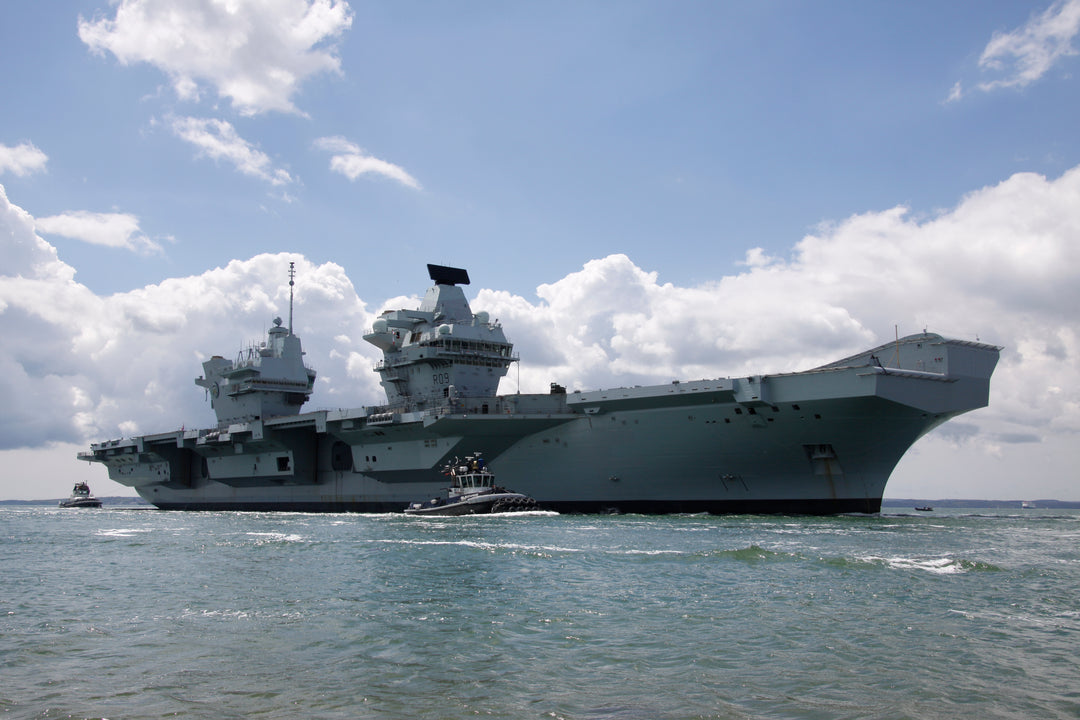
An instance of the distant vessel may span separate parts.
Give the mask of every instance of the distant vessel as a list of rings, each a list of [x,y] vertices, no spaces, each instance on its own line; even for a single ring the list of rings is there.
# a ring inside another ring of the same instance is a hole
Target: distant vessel
[[[478,453],[459,461],[457,457],[447,465],[444,474],[451,479],[446,498],[439,497],[423,502],[412,503],[403,511],[407,514],[418,515],[458,516],[464,515],[518,512],[538,509],[536,501],[528,496],[494,486],[495,477]]]
[[[1021,506],[1022,509],[1036,509],[1036,504],[1032,501],[1022,501]]]
[[[928,512],[933,511],[933,507],[931,506],[926,505],[924,506],[916,506],[915,509],[917,511],[924,512]]]
[[[102,506],[102,502],[91,494],[88,484],[84,482],[80,482],[75,484],[71,494],[68,498],[64,499],[59,502],[59,507],[66,508],[97,508]]]
[[[419,308],[383,312],[364,339],[384,353],[376,367],[388,400],[381,406],[299,412],[312,391],[316,372],[305,366],[300,340],[292,331],[293,268],[290,263],[289,325],[277,318],[265,342],[245,350],[233,361],[216,356],[203,363],[205,374],[194,382],[207,390],[218,425],[204,429],[184,429],[92,444],[79,458],[106,465],[111,479],[136,489],[143,498],[163,509],[345,511],[399,511],[418,497],[434,497],[443,489],[438,469],[456,455],[477,451],[498,467],[501,480],[549,509],[563,512],[878,513],[883,491],[894,465],[918,438],[956,415],[988,405],[989,382],[1001,348],[927,333],[912,335],[811,370],[569,393],[553,382],[549,393],[497,395],[498,383],[518,357],[499,324],[485,312],[472,312],[461,287],[470,283],[466,270],[429,264],[432,282]]]

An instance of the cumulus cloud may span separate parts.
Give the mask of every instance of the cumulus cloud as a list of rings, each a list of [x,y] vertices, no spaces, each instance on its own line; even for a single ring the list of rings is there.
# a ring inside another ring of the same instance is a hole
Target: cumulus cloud
[[[369,155],[361,148],[341,136],[319,138],[315,143],[316,148],[334,153],[330,163],[330,169],[354,180],[365,174],[381,175],[414,189],[421,189],[420,183],[401,167]]]
[[[74,276],[73,269],[59,261],[56,250],[36,234],[34,228],[34,220],[29,213],[9,201],[4,186],[0,183],[0,249],[3,253],[4,261],[2,266],[3,277],[47,278],[57,282],[62,282]],[[5,308],[0,304],[0,313]]]
[[[1033,466],[1071,474],[1080,420],[1080,243],[1080,166],[1054,179],[1025,172],[971,193],[954,207],[926,217],[902,207],[863,213],[818,228],[778,258],[751,248],[738,271],[690,288],[667,283],[622,254],[587,261],[578,272],[539,287],[531,298],[502,289],[479,289],[471,305],[500,320],[524,360],[503,382],[502,391],[545,392],[551,380],[582,389],[807,369],[892,338],[896,325],[902,335],[924,329],[1005,346],[988,407],[918,445],[905,465],[925,473],[963,452],[965,461],[999,477],[994,491],[980,473],[980,493],[1008,497],[1008,486]],[[74,273],[34,231],[35,220],[0,194],[0,249],[7,260],[0,278],[0,322],[5,336],[21,340],[0,345],[0,376],[6,380],[7,409],[0,420],[0,437],[8,448],[107,438],[122,434],[212,423],[210,408],[192,381],[209,355],[234,353],[245,341],[257,340],[275,315],[288,313],[287,264],[295,260],[298,269],[296,327],[319,377],[310,407],[346,407],[383,401],[372,366],[378,353],[360,339],[375,317],[338,265],[316,265],[297,255],[264,255],[127,293],[100,298],[74,281]],[[370,307],[416,307],[418,298],[394,298]],[[418,292],[427,284],[418,267]]]
[[[1023,26],[1008,33],[995,33],[979,58],[979,67],[984,70],[999,73],[1002,77],[979,84],[979,88],[987,91],[999,88],[1024,87],[1044,76],[1053,66],[1064,58],[1077,53],[1072,44],[1080,28],[1080,0],[1058,0],[1040,14],[1034,16]]]
[[[0,248],[6,260],[0,275],[0,327],[8,338],[19,338],[0,347],[0,368],[8,410],[0,419],[0,450],[41,447],[51,443],[78,442],[182,426],[213,425],[212,411],[192,379],[202,373],[201,362],[214,354],[231,355],[245,344],[260,340],[276,315],[288,317],[288,262],[297,262],[295,327],[319,375],[312,407],[337,407],[376,403],[378,384],[370,369],[374,360],[351,364],[349,337],[359,338],[373,320],[341,267],[330,263],[316,266],[297,255],[264,255],[230,263],[197,276],[173,279],[129,292],[100,297],[76,281],[73,269],[59,259],[55,249],[35,233],[35,219],[10,201],[0,185]]]
[[[47,155],[31,143],[25,142],[12,147],[0,143],[0,176],[7,172],[21,177],[34,172],[44,171],[47,160]]]
[[[1031,435],[1069,437],[1080,431],[1080,323],[1074,313],[1080,298],[1080,167],[1053,180],[1026,172],[970,194],[954,208],[929,218],[917,218],[905,207],[857,215],[819,229],[795,244],[790,260],[767,258],[754,248],[747,252],[746,270],[693,288],[664,284],[621,254],[586,263],[580,272],[539,288],[540,304],[506,292],[482,291],[474,304],[501,318],[522,354],[521,382],[523,391],[542,391],[551,379],[579,388],[805,369],[891,338],[895,327],[903,334],[928,329],[964,339],[996,343],[1006,347],[994,381],[992,407],[979,413],[980,429],[1006,444]]]
[[[179,137],[199,149],[200,154],[215,160],[223,160],[231,164],[241,173],[270,183],[275,186],[282,186],[291,182],[292,178],[286,170],[274,167],[270,157],[242,138],[229,122],[217,119],[186,117],[171,118],[170,126],[173,132]]]
[[[94,317],[102,302],[85,288],[74,282],[74,270],[59,259],[54,248],[35,234],[33,217],[9,201],[4,188],[0,185],[0,250],[5,258],[0,284],[0,326],[5,336],[11,339],[0,352],[0,376],[7,405],[13,411],[0,417],[0,440],[5,448],[44,444],[59,437],[78,438],[71,420],[74,386],[64,378],[80,376],[79,359],[71,353],[70,335],[81,318]]]
[[[130,250],[140,253],[161,252],[162,247],[140,231],[138,217],[124,213],[98,213],[83,211],[74,211],[59,215],[39,218],[34,222],[38,231],[52,235],[57,235],[97,245]]]
[[[353,14],[344,0],[209,0],[191,3],[185,0],[119,0],[114,17],[79,18],[78,29],[80,39],[96,53],[111,52],[122,65],[145,62],[156,66],[170,77],[174,90],[182,100],[199,100],[203,83],[212,86],[219,96],[228,98],[240,114],[253,115],[270,111],[300,113],[292,99],[304,81],[323,72],[340,73],[340,62],[334,42],[351,26]]]

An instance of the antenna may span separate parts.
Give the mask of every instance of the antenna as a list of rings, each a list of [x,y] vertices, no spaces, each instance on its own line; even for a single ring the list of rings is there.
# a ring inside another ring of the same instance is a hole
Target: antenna
[[[289,273],[290,299],[289,322],[289,334],[293,335],[293,293],[295,273],[295,262],[290,262]]]

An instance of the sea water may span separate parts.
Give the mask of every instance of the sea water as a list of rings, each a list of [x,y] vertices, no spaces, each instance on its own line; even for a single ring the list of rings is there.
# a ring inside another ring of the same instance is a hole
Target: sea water
[[[538,514],[437,518],[277,513],[173,512],[128,508],[85,510],[0,506],[0,716],[17,718],[533,718],[602,719],[729,718],[1077,718],[1080,707],[1080,512],[1015,509],[823,517],[755,516],[578,516]]]

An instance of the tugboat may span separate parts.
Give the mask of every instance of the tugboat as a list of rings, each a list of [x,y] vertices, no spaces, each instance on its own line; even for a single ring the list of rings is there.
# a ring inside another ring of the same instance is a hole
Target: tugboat
[[[102,502],[91,494],[90,488],[86,482],[79,482],[75,484],[70,497],[59,502],[59,507],[66,508],[98,508],[102,506]]]
[[[537,502],[531,497],[495,486],[495,477],[478,452],[461,460],[455,459],[444,467],[444,474],[451,478],[446,499],[439,497],[423,502],[410,504],[403,512],[412,515],[452,516],[530,511],[539,509]]]

